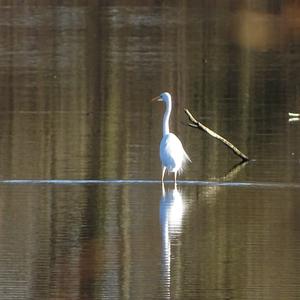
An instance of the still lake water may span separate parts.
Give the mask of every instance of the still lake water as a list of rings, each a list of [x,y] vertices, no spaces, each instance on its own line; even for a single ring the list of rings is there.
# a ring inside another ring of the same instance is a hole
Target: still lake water
[[[224,1],[218,4],[210,4],[199,1],[184,2],[148,1],[143,7],[136,1],[123,1],[121,5],[107,5],[107,1],[64,1],[60,6],[44,0],[42,5],[30,0],[18,4],[2,3],[0,7],[0,215],[0,299],[273,299],[300,299],[300,121],[289,121],[288,112],[300,112],[299,91],[300,43],[300,8],[291,1],[251,1],[251,6]],[[159,181],[161,174],[158,147],[161,136],[162,106],[148,101],[163,91],[170,91],[174,97],[171,129],[179,135],[193,162],[180,177],[177,189],[169,181],[162,187]],[[188,126],[184,108],[188,108],[202,122],[228,139],[252,159],[248,164],[236,166],[239,161],[228,149],[205,134]]]

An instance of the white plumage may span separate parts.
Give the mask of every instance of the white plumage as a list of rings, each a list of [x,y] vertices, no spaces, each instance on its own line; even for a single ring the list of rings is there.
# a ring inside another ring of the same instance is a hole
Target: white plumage
[[[167,171],[172,172],[181,172],[184,166],[188,159],[190,162],[190,159],[184,149],[181,142],[178,137],[174,134],[173,133],[169,133],[169,134],[164,135],[160,143],[160,157],[162,164],[162,165],[166,167]]]
[[[164,92],[157,98],[154,99],[165,103],[166,108],[163,119],[163,135],[162,139],[160,143],[160,158],[162,165],[162,182],[164,178],[165,171],[172,172],[174,173],[174,179],[176,184],[176,177],[178,172],[182,171],[184,166],[187,161],[191,161],[184,149],[181,142],[178,137],[174,133],[170,133],[169,126],[169,121],[172,108],[172,103],[171,96],[168,92]]]

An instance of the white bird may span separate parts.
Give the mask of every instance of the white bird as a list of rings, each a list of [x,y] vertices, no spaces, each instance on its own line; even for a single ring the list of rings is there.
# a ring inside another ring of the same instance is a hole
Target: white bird
[[[170,132],[169,127],[169,121],[172,108],[172,102],[171,95],[167,92],[163,92],[159,97],[155,97],[152,101],[160,101],[164,102],[166,107],[163,119],[163,135],[162,139],[160,143],[160,158],[162,165],[162,175],[161,180],[163,183],[165,172],[166,170],[174,173],[174,180],[176,184],[177,172],[181,172],[184,166],[187,161],[191,161],[184,149],[181,142],[178,137],[174,134]]]

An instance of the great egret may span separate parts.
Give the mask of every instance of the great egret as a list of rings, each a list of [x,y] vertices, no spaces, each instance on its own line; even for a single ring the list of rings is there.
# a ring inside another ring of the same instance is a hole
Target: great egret
[[[160,101],[164,102],[166,107],[163,119],[163,135],[162,139],[160,143],[160,158],[162,165],[162,175],[161,180],[163,183],[165,172],[166,170],[174,173],[174,180],[176,184],[177,171],[182,171],[184,166],[187,161],[191,161],[189,157],[185,151],[179,138],[174,134],[170,132],[169,127],[169,121],[172,108],[172,101],[171,96],[168,92],[164,92],[158,96],[151,100],[154,101]]]

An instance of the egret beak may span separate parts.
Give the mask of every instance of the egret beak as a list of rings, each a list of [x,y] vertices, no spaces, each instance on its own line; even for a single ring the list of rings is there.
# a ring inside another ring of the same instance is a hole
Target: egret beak
[[[152,97],[151,102],[163,101],[162,100],[160,97],[161,96],[157,96],[153,98]]]

